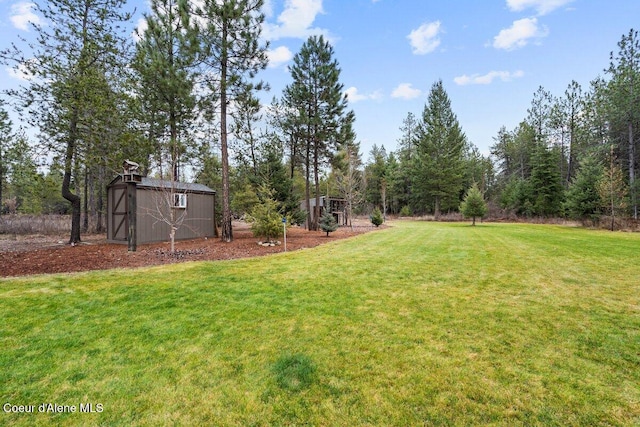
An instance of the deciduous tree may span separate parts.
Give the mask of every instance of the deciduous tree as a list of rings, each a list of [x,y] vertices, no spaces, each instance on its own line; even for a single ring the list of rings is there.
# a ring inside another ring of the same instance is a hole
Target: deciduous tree
[[[622,170],[615,162],[613,146],[612,145],[609,164],[605,169],[603,174],[598,184],[598,191],[603,209],[610,215],[610,230],[613,231],[615,227],[615,218],[620,216],[628,207],[628,187],[625,182]]]

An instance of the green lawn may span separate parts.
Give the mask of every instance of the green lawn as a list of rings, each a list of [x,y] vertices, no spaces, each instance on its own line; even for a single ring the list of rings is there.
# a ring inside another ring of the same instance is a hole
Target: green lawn
[[[69,406],[92,403],[99,413],[0,413],[0,425],[213,425],[230,426],[315,425],[323,426],[504,425],[640,425],[640,235],[551,226],[499,224],[476,225],[397,221],[392,228],[306,250],[247,260],[182,264],[129,271],[114,271],[0,280],[0,404],[35,405],[50,403]]]

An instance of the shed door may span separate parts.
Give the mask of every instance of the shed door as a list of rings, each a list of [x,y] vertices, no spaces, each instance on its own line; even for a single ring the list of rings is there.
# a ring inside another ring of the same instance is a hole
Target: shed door
[[[112,208],[111,212],[112,228],[113,232],[111,234],[113,240],[127,240],[128,225],[127,222],[127,188],[126,187],[113,187],[111,193],[112,197],[111,204]]]

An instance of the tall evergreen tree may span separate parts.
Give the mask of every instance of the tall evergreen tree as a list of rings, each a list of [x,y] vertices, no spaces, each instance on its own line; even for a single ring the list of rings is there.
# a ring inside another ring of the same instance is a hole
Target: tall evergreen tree
[[[230,200],[230,177],[228,127],[229,105],[243,94],[262,89],[264,84],[253,81],[258,72],[267,66],[266,44],[261,44],[260,39],[264,17],[262,12],[263,0],[205,0],[201,6],[196,9],[197,21],[201,31],[202,51],[202,59],[206,69],[204,74],[210,93],[206,100],[209,110],[208,115],[212,120],[215,116],[214,111],[218,111],[219,123],[219,141],[221,149],[222,183],[222,216],[221,241],[228,242],[233,240]]]
[[[320,189],[320,169],[330,158],[336,149],[340,136],[340,127],[343,123],[343,115],[348,102],[343,94],[343,86],[340,82],[340,69],[334,55],[333,47],[321,36],[311,36],[303,45],[293,59],[293,65],[289,68],[294,81],[284,89],[284,103],[294,117],[301,147],[299,151],[304,163],[305,175],[305,194],[307,213],[307,228],[317,231],[319,216],[311,211],[311,182],[314,184],[316,203],[319,207]]]
[[[568,187],[575,174],[577,166],[577,160],[581,150],[579,146],[582,138],[584,99],[581,86],[574,80],[569,85],[565,91],[564,97],[560,101],[560,107],[563,112],[564,122],[562,126],[563,131],[562,136],[562,154],[563,162],[566,157],[567,168],[563,178],[563,186]],[[566,153],[564,148],[567,144],[568,146]]]
[[[534,212],[538,215],[546,217],[551,217],[559,214],[562,206],[563,191],[560,173],[558,166],[558,160],[560,153],[558,149],[539,145],[534,153],[532,172],[530,180],[533,198]]]
[[[539,144],[547,144],[552,130],[552,112],[555,99],[552,94],[541,86],[534,93],[530,108],[527,111],[528,115],[526,121],[535,132],[535,142]]]
[[[640,41],[637,31],[632,29],[627,35],[623,36],[618,45],[619,50],[617,54],[611,53],[611,62],[607,72],[612,78],[609,84],[609,97],[613,116],[610,120],[611,130],[616,133],[612,137],[620,144],[620,154],[626,153],[631,206],[634,219],[638,219],[638,208],[636,174],[638,159],[638,135],[640,127],[640,83]]]
[[[14,136],[13,142],[6,154],[8,176],[10,183],[10,197],[15,203],[15,208],[17,212],[31,214],[37,214],[46,213],[43,208],[42,197],[42,188],[43,186],[42,177],[38,172],[33,149],[24,133],[20,133]]]
[[[369,154],[370,160],[365,169],[365,177],[366,187],[365,200],[371,207],[380,209],[383,215],[386,215],[385,209],[386,205],[386,196],[387,176],[386,172],[387,158],[387,153],[385,147],[374,144]]]
[[[587,156],[580,162],[580,166],[573,181],[566,193],[566,200],[565,205],[567,213],[571,219],[588,220],[595,224],[600,216],[602,204],[600,196],[598,192],[598,184],[603,174],[603,170],[602,166],[594,156]]]
[[[124,56],[122,49],[126,37],[120,23],[129,20],[130,16],[121,12],[125,0],[49,0],[35,3],[35,11],[43,17],[46,24],[31,24],[37,36],[36,43],[32,46],[32,57],[26,58],[18,47],[14,46],[8,51],[3,52],[2,56],[11,58],[16,67],[24,71],[31,77],[27,86],[11,93],[21,101],[21,105],[29,114],[31,124],[39,127],[46,138],[46,144],[63,158],[64,174],[62,184],[62,196],[71,203],[72,217],[70,244],[80,242],[81,199],[78,191],[80,178],[73,173],[78,170],[78,149],[84,142],[89,125],[86,120],[93,120],[90,113],[92,106],[87,104],[96,99],[92,94],[95,88],[96,76],[119,76]]]
[[[134,66],[138,79],[138,93],[144,114],[142,121],[146,122],[146,132],[152,146],[155,147],[156,163],[162,178],[166,177],[173,181],[179,180],[180,175],[179,166],[186,150],[188,131],[194,118],[195,96],[193,92],[196,79],[195,69],[198,45],[195,31],[190,24],[191,11],[189,2],[185,0],[151,0],[151,12],[145,16],[146,27],[137,44]]]
[[[398,141],[399,147],[397,153],[398,167],[397,172],[393,178],[393,191],[397,198],[397,202],[400,208],[410,205],[412,200],[412,186],[414,174],[417,148],[416,147],[416,139],[415,135],[418,125],[418,121],[414,114],[409,112],[403,121],[400,130],[403,133]]]
[[[423,111],[421,121],[417,130],[416,139],[419,177],[418,188],[423,203],[432,205],[435,217],[439,218],[442,209],[458,208],[463,187],[464,169],[464,158],[467,147],[466,138],[452,109],[450,101],[441,80],[433,84]]]

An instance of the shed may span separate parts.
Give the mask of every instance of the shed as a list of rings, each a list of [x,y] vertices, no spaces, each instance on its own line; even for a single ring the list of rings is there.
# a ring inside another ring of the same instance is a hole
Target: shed
[[[320,204],[316,209],[316,199],[314,198],[309,199],[309,203],[312,214],[312,217],[318,216],[318,218],[323,215],[327,211],[333,215],[338,225],[347,225],[348,223],[347,209],[346,208],[347,204],[345,199],[338,198],[327,196],[320,196],[319,200]],[[303,201],[300,206],[301,210],[306,211],[307,207],[305,202]]]
[[[162,218],[170,218],[170,209],[173,209],[174,218],[181,218],[181,222],[176,232],[175,240],[218,236],[215,224],[215,191],[202,184],[178,182],[142,177],[133,173],[125,173],[115,178],[107,187],[107,241],[115,243],[129,243],[129,250],[135,251],[136,244],[169,241],[170,225]]]

